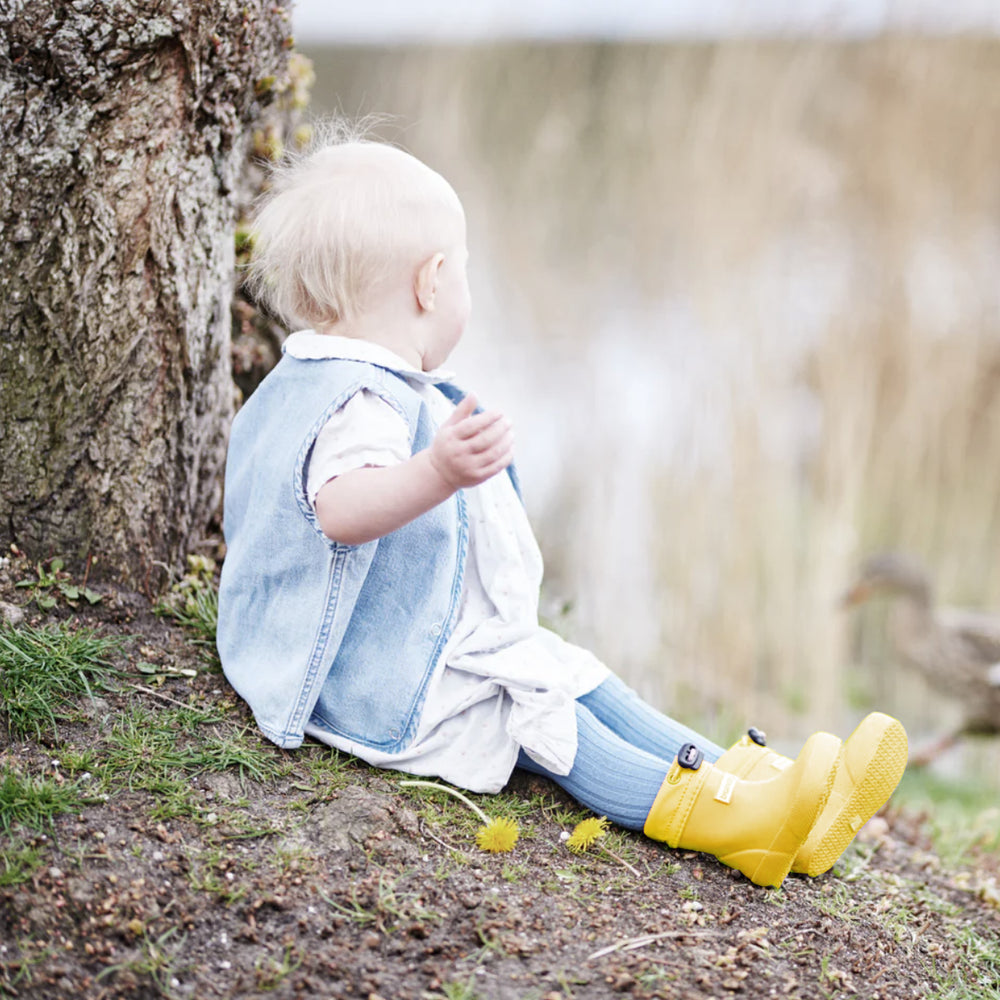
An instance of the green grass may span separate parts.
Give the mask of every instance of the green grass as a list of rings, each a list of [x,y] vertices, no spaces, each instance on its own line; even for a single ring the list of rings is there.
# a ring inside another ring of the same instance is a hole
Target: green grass
[[[189,883],[194,890],[207,893],[215,897],[217,901],[225,905],[233,905],[245,897],[249,890],[244,880],[237,880],[232,873],[214,863],[203,863],[193,860],[187,876]]]
[[[115,672],[108,658],[121,646],[117,640],[99,636],[91,630],[57,626],[15,628],[0,625],[0,709],[6,716],[6,722],[11,740],[32,736],[42,739],[52,739],[57,735],[58,723],[69,718],[78,698],[84,695],[92,697],[94,689],[104,688]]]
[[[178,928],[171,928],[155,939],[144,933],[137,942],[138,955],[118,964],[109,966],[98,973],[95,978],[97,982],[109,977],[113,983],[116,976],[124,972],[152,983],[156,995],[170,999],[176,995],[171,984],[175,976],[186,968],[183,963],[185,936],[181,935],[179,939],[171,941],[177,933]]]
[[[218,715],[195,708],[177,708],[162,711],[136,710],[118,720],[109,734],[105,773],[123,776],[131,789],[157,790],[165,782],[178,779],[186,775],[235,771],[241,779],[267,780],[280,772],[280,760],[277,753],[263,742],[249,726],[237,729],[221,728],[215,725]]]
[[[993,935],[986,937],[976,927],[959,925],[952,936],[957,951],[965,956],[965,961],[961,962],[936,992],[928,995],[928,1000],[1000,1000],[1000,944]]]
[[[400,879],[392,877],[383,871],[379,875],[378,884],[370,892],[366,891],[359,897],[357,887],[352,885],[344,902],[333,899],[320,891],[319,896],[340,916],[356,926],[371,927],[383,934],[390,933],[403,923],[433,923],[441,920],[441,915],[425,906],[422,895],[418,891],[398,889]]]
[[[201,648],[207,661],[219,667],[216,643],[218,616],[218,594],[215,561],[203,556],[188,555],[188,570],[167,596],[156,605],[156,613],[173,618],[187,630],[193,643]]]
[[[311,793],[308,800],[297,797],[290,802],[290,808],[308,809],[316,800],[329,800],[338,790],[353,782],[353,768],[363,765],[331,748],[306,743],[292,754],[282,766],[280,777],[289,779],[298,791]]]
[[[150,793],[154,797],[149,809],[150,819],[159,820],[188,817],[202,826],[224,828],[231,837],[259,832],[245,798],[219,800],[208,803],[190,779],[196,775],[226,773],[238,776],[241,782],[274,780],[286,767],[279,751],[264,742],[252,728],[219,721],[223,717],[214,712],[197,708],[149,709],[138,707],[119,717],[104,739],[99,765],[95,766],[93,756],[88,754],[82,761],[69,760],[75,770],[83,762],[99,781],[102,790],[112,795],[123,788]]]
[[[10,839],[5,837],[5,845],[0,851],[0,888],[22,884],[30,880],[35,872],[42,866],[44,859],[42,851],[37,847]]]
[[[210,650],[214,657],[218,615],[218,594],[214,587],[206,586],[188,593],[184,601],[175,605],[165,604],[159,606],[159,610],[173,618],[189,631],[195,644]]]
[[[211,734],[202,740],[195,758],[199,772],[235,771],[242,781],[249,778],[260,782],[275,777],[282,768],[277,750],[264,742],[255,728],[247,726],[240,729]]]
[[[192,786],[190,780],[184,777],[173,778],[164,776],[158,776],[144,783],[141,789],[152,794],[152,801],[149,807],[149,819],[156,821],[161,821],[185,817],[205,825],[213,825],[212,816],[217,814],[217,810],[206,807],[203,799]]]
[[[60,814],[78,809],[84,799],[78,784],[37,776],[25,777],[9,769],[0,779],[0,830],[7,832],[15,827],[24,827],[39,831],[51,827],[54,817]]]
[[[974,863],[977,854],[984,852],[1000,855],[1000,809],[994,789],[977,780],[957,778],[944,779],[921,769],[907,771],[893,798],[894,805],[923,815],[936,851],[947,864],[965,866]]]
[[[285,945],[280,959],[272,956],[263,956],[258,958],[255,963],[255,976],[258,989],[265,992],[270,992],[276,990],[286,978],[297,970],[302,963],[303,957],[298,950],[290,945]]]
[[[441,983],[441,995],[447,1000],[482,1000],[482,995],[476,991],[474,980],[475,976],[475,969],[466,980],[452,980]]]

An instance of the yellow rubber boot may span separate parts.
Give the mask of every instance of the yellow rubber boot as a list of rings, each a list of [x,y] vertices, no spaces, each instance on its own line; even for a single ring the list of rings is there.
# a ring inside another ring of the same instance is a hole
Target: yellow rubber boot
[[[901,779],[908,758],[908,745],[905,730],[899,721],[882,713],[872,713],[865,718],[842,745],[834,784],[828,802],[792,864],[791,871],[815,876],[828,871],[842,854],[859,830],[886,803]],[[749,781],[767,780],[794,762],[768,749],[758,731],[752,730],[716,761],[716,767]]]
[[[757,885],[779,887],[832,791],[841,741],[828,734],[820,733],[810,737],[796,761],[770,780],[747,782],[703,760],[701,752],[692,743],[684,746],[668,772],[649,813],[643,833],[670,846],[712,854],[724,864],[736,868]]]

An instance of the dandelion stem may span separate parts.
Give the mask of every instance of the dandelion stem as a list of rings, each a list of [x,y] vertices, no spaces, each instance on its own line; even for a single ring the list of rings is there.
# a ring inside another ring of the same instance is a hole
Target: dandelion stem
[[[401,787],[419,787],[446,792],[462,802],[479,817],[482,822],[487,825],[490,821],[489,817],[475,804],[462,793],[455,788],[434,782],[418,780],[406,780],[398,782]]]

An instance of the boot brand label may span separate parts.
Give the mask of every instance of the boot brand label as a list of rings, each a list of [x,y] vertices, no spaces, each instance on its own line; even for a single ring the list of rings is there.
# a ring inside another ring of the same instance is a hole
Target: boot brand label
[[[715,795],[715,799],[720,802],[726,804],[730,803],[737,780],[735,776],[726,774],[723,778]]]

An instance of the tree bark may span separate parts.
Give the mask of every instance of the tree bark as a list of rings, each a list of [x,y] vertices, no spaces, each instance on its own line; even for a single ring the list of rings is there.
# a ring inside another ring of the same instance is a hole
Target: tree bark
[[[249,132],[288,67],[289,23],[286,11],[263,0],[0,0],[0,127],[3,137],[0,224],[0,532],[36,558],[58,555],[78,571],[95,560],[94,575],[156,590],[202,536],[218,505],[226,435],[235,400],[230,368],[230,306],[233,292],[235,206]]]

